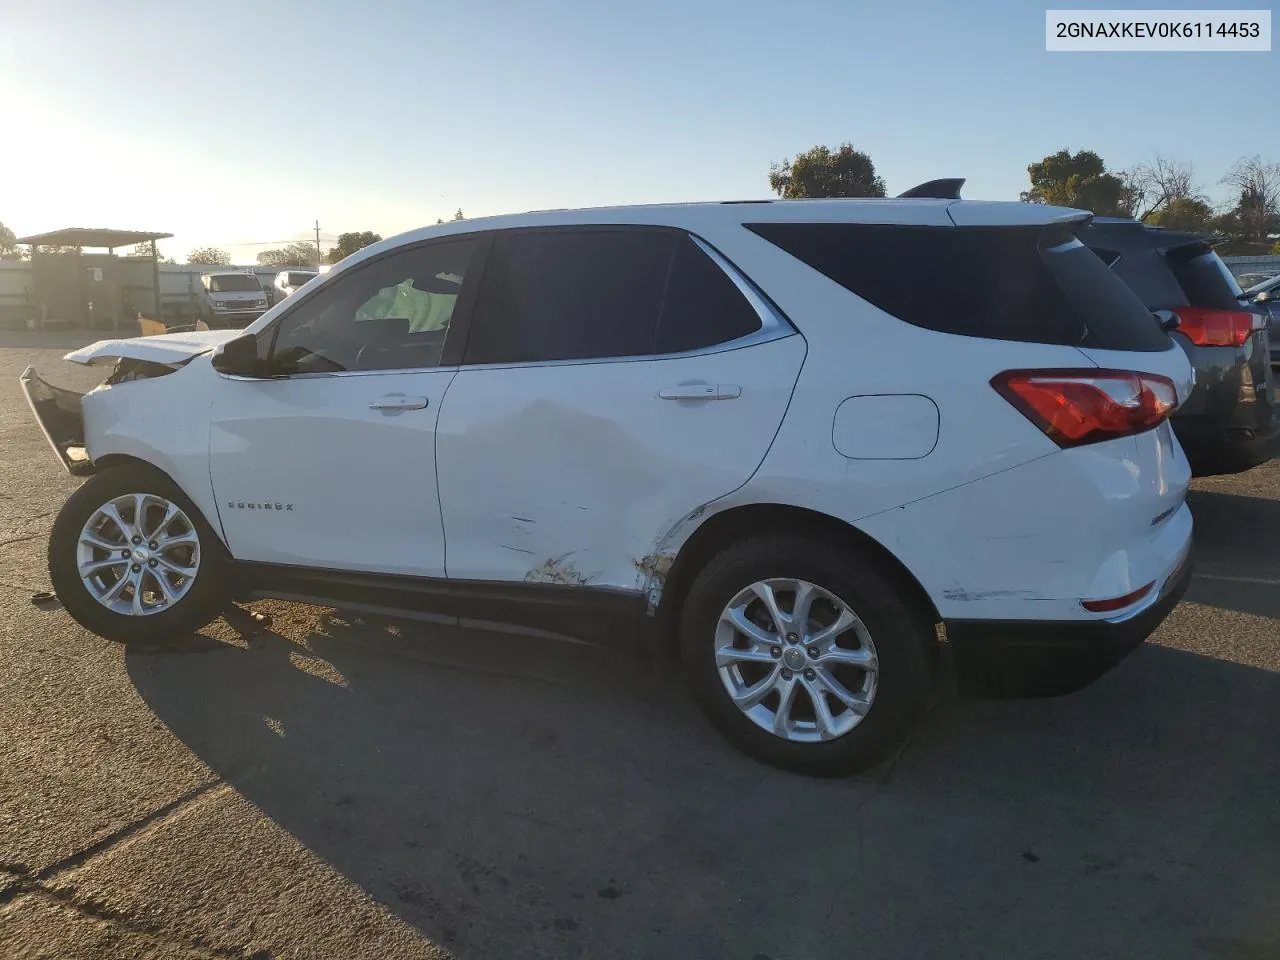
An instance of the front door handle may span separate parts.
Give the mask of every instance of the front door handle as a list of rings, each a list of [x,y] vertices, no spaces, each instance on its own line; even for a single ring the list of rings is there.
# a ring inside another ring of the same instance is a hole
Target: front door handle
[[[659,393],[659,398],[671,400],[722,400],[739,398],[741,394],[741,386],[730,384],[718,384],[695,383],[691,384],[683,384],[663,389]]]
[[[428,406],[428,399],[424,397],[394,395],[383,397],[370,403],[369,407],[374,410],[393,411],[421,409]]]

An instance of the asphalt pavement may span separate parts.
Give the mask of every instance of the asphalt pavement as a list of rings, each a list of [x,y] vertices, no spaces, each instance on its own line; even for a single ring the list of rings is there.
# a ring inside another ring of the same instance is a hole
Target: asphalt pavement
[[[1090,689],[1056,700],[1004,702],[961,701],[947,691],[896,758],[861,777],[822,781],[770,770],[739,756],[706,726],[669,662],[565,643],[354,617],[305,605],[259,602],[271,625],[237,615],[168,650],[126,648],[89,635],[60,610],[35,607],[30,595],[48,587],[44,542],[59,505],[77,484],[58,467],[22,401],[16,375],[30,362],[56,383],[85,390],[101,376],[58,359],[84,336],[0,333],[0,958],[122,958],[714,958],[1249,958],[1280,958],[1280,499],[1280,465],[1194,484],[1198,571],[1189,594],[1150,642]]]

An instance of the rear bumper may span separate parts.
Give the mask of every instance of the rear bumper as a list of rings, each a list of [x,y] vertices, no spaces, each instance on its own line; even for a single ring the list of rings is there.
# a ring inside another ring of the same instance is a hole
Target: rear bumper
[[[960,691],[966,695],[997,698],[1038,697],[1056,696],[1079,690],[1108,671],[1142,643],[1160,624],[1185,593],[1191,577],[1192,566],[1190,553],[1166,579],[1154,601],[1136,613],[1117,620],[1048,621],[1008,621],[954,620],[947,622],[948,638],[953,652]]]
[[[1235,473],[1247,470],[1280,455],[1280,420],[1271,417],[1265,428],[1225,423],[1219,418],[1207,416],[1174,417],[1171,421],[1176,435],[1186,454],[1194,476],[1202,476]]]

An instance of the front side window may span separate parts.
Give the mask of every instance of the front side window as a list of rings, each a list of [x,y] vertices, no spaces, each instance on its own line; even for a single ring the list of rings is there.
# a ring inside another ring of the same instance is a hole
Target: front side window
[[[438,367],[454,312],[480,241],[463,239],[408,249],[366,264],[306,297],[271,330],[270,369],[276,375]]]
[[[651,356],[696,350],[742,338],[761,329],[761,318],[727,274],[689,235],[675,229],[597,229],[553,230],[507,235],[496,242],[473,318],[466,351],[465,363],[524,363]]]

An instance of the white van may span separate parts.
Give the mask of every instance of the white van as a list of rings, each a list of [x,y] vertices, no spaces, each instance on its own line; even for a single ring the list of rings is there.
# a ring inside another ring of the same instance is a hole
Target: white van
[[[266,294],[258,277],[250,272],[236,271],[203,274],[201,278],[204,295],[203,316],[210,327],[244,327],[266,312],[268,306]]]

